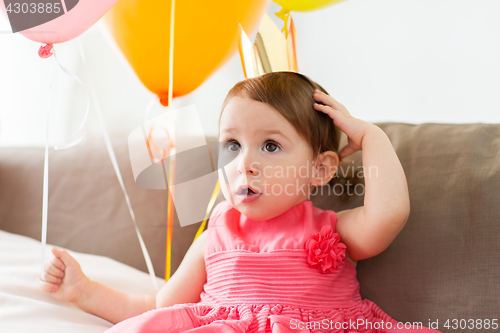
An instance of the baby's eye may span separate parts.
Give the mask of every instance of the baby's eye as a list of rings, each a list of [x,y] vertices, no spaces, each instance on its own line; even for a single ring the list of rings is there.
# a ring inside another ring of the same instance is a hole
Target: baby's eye
[[[225,144],[225,148],[232,152],[236,151],[240,145],[239,144],[236,140],[232,139],[230,140],[228,140]]]
[[[275,142],[270,140],[271,141],[267,141],[264,147],[265,147],[266,151],[271,152],[275,152],[280,150],[281,149],[279,145]]]

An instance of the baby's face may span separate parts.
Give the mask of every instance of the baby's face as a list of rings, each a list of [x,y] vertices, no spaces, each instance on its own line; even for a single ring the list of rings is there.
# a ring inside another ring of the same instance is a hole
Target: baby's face
[[[224,197],[239,211],[244,215],[255,220],[264,220],[278,216],[294,206],[308,199],[310,188],[310,182],[313,175],[313,153],[308,143],[304,140],[287,120],[267,104],[244,97],[233,97],[225,107],[220,123],[219,141],[221,145],[219,156],[219,161],[231,161],[223,167],[219,166],[219,179]],[[253,189],[257,194],[247,194],[245,190],[241,191],[241,187],[246,185]]]

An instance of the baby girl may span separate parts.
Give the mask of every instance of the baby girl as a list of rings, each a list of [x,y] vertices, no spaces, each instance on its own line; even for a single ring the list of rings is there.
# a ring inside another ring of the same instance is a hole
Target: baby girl
[[[54,248],[41,276],[40,287],[56,299],[72,302],[83,310],[106,319],[115,325],[106,332],[394,332],[399,331],[438,332],[422,326],[403,326],[368,299],[361,299],[356,273],[356,262],[379,254],[388,247],[405,225],[410,212],[409,194],[404,171],[387,135],[377,126],[354,117],[319,85],[304,75],[293,72],[274,72],[239,82],[229,92],[223,104],[219,124],[220,159],[219,179],[225,200],[213,209],[207,230],[194,242],[177,270],[156,296],[123,293],[86,277],[78,264],[66,251]],[[315,208],[309,199],[316,186],[329,186],[337,171],[340,160],[362,149],[363,168],[372,172],[365,174],[364,206],[337,212]],[[339,150],[340,130],[348,136],[348,144]]]

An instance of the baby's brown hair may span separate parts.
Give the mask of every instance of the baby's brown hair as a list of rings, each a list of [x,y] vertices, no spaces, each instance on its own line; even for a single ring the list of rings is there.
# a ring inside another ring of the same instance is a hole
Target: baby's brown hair
[[[315,109],[313,105],[316,102],[313,97],[314,90],[318,89],[327,94],[329,94],[321,86],[306,76],[295,72],[283,71],[268,73],[257,77],[244,80],[237,83],[229,92],[222,105],[222,109],[219,120],[219,129],[223,110],[232,97],[238,96],[242,97],[246,97],[269,105],[286,119],[304,139],[309,143],[313,153],[313,159],[316,159],[318,152],[328,151],[332,151],[338,154],[341,131],[334,124],[332,119],[326,114]]]

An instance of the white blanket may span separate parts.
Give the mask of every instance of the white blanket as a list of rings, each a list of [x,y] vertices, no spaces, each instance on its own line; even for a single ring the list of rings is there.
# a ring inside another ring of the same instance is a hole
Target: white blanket
[[[0,332],[5,333],[17,332],[36,333],[55,333],[102,332],[111,327],[111,323],[99,317],[86,313],[70,303],[55,300],[51,296],[40,289],[38,275],[41,268],[41,242],[27,237],[10,233],[0,230]],[[74,252],[67,250],[80,264],[84,273],[91,279],[99,281],[119,290],[132,293],[156,294],[150,276],[146,273],[106,257]],[[52,245],[47,245],[45,259],[50,258]],[[166,283],[163,279],[157,278],[159,288]]]

